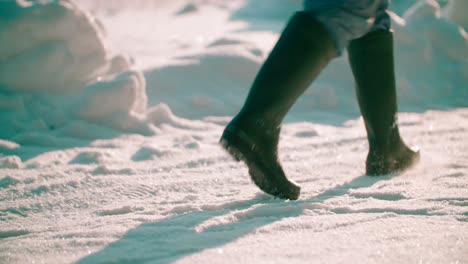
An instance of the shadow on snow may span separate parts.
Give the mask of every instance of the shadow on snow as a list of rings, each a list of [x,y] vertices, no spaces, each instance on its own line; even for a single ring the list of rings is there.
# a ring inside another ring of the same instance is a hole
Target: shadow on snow
[[[287,201],[264,198],[257,198],[247,201],[234,202],[225,204],[220,209],[189,212],[156,222],[143,224],[128,232],[121,238],[100,251],[81,259],[78,263],[142,263],[147,261],[153,263],[169,263],[204,250],[220,247],[252,233],[262,227],[282,220],[286,218],[294,218],[302,215],[305,206],[317,203],[322,203],[327,200],[347,194],[352,189],[370,187],[377,182],[383,179],[388,179],[392,176],[380,177],[359,176],[351,181],[337,186],[309,199],[296,201]],[[205,221],[231,213],[239,212],[241,210],[249,210],[248,213],[240,214],[236,221],[231,221],[227,223],[210,225],[200,231],[198,227]],[[390,210],[359,212],[363,213],[379,213],[392,212],[396,214],[405,214],[424,215],[428,213],[423,211],[407,212],[394,211]],[[354,213],[345,211],[335,211],[331,213],[342,214]]]

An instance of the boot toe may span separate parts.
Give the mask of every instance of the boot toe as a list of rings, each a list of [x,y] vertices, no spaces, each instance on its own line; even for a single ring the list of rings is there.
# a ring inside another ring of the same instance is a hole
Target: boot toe
[[[265,152],[264,148],[260,146],[241,130],[231,125],[226,128],[220,140],[221,146],[236,160],[245,162],[249,170],[249,174],[253,182],[264,192],[276,197],[284,199],[297,200],[300,195],[300,187],[293,182],[287,179],[281,166],[274,153]]]

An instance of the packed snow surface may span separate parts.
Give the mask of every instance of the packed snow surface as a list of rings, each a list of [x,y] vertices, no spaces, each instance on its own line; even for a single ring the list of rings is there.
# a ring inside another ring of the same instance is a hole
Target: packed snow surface
[[[217,143],[225,125],[241,106],[256,73],[277,39],[289,16],[302,7],[299,0],[133,0],[51,0],[46,1],[0,1],[0,263],[403,263],[468,263],[468,41],[466,13],[468,1],[393,1],[392,11],[399,104],[399,125],[405,141],[422,149],[422,160],[415,168],[398,175],[371,177],[364,175],[364,163],[367,152],[366,134],[354,96],[354,83],[345,55],[334,60],[300,99],[287,117],[281,134],[280,155],[287,174],[303,187],[299,201],[283,201],[263,194],[250,182],[247,169],[224,153]]]

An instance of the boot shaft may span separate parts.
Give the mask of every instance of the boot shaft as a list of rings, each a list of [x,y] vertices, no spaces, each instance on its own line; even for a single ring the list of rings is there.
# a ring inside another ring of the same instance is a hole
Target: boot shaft
[[[310,14],[303,12],[297,12],[290,20],[270,54],[258,73],[256,78],[253,83],[246,101],[240,114],[241,116],[248,115],[255,119],[262,119],[264,124],[274,128],[279,126],[284,117],[298,98],[309,86],[322,70],[336,54],[336,49],[333,41],[330,35],[323,26],[314,19]]]
[[[371,149],[389,148],[392,145],[398,143],[400,139],[397,123],[397,99],[394,66],[393,43],[393,37],[392,32],[383,30],[370,33],[361,38],[351,41],[348,46],[348,53],[350,65],[356,82],[356,93],[362,116],[364,120],[368,136],[369,144]]]

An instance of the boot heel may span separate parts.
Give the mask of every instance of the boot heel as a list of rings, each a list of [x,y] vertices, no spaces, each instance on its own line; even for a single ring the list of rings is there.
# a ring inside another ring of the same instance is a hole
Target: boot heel
[[[238,162],[245,161],[245,157],[242,154],[238,149],[231,145],[230,145],[228,141],[224,139],[220,139],[219,143],[222,147],[234,160]]]

